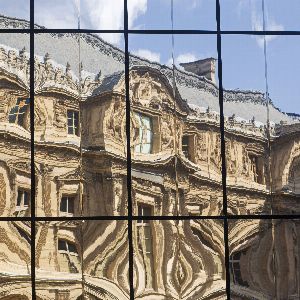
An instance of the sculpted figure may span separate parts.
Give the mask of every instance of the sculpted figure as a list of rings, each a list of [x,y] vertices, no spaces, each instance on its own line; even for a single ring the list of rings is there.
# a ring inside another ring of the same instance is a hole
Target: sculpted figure
[[[166,116],[161,119],[161,134],[162,146],[162,150],[166,150],[170,148],[173,140],[173,129],[172,131],[173,125],[173,121],[171,117],[170,116]]]

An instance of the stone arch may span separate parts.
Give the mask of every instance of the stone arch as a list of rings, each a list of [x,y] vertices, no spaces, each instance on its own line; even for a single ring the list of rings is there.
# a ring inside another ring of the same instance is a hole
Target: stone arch
[[[282,170],[281,177],[282,187],[289,186],[289,178],[291,169],[295,161],[295,160],[299,159],[300,155],[300,144],[295,142],[292,146],[291,145],[290,151],[285,151],[290,154]]]
[[[13,294],[14,295],[4,296],[6,297],[0,299],[4,300],[29,300],[29,298],[28,297],[23,295]]]
[[[10,284],[1,285],[1,300],[31,300],[32,298],[32,289],[30,281],[21,281]]]
[[[289,170],[287,181],[288,190],[293,192],[296,194],[300,195],[300,155],[293,159],[291,164]]]

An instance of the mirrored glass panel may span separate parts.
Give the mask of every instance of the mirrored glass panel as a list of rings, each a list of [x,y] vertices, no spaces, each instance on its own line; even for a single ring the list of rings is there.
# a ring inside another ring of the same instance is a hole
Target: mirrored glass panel
[[[174,7],[173,12],[174,29],[183,30],[187,29],[190,30],[217,30],[216,15],[216,1],[214,0],[203,1],[199,0],[189,0],[185,1],[175,0],[173,2]]]
[[[145,0],[138,1],[134,0],[127,0],[128,10],[128,25],[129,29],[141,30],[158,29],[171,29],[171,1],[165,1],[153,0],[149,1]]]
[[[30,19],[30,0],[21,0],[23,1],[16,0],[12,0],[10,1],[1,1],[0,6],[0,28],[3,29],[29,29],[30,25],[29,21]]]
[[[35,125],[34,140],[35,144],[34,149],[36,172],[36,215],[41,216],[76,216],[81,215],[82,205],[82,185],[80,184],[81,172],[81,128],[80,107],[79,60],[79,34],[58,34],[42,33],[35,35],[35,101],[34,106],[35,110],[34,119]]]
[[[274,239],[272,227],[272,220],[230,220],[228,224],[229,226],[229,262],[230,278],[231,298],[236,300],[243,299],[250,299],[254,294],[257,299],[271,299],[275,298],[275,279],[273,254],[274,246]]]
[[[249,31],[263,31],[263,19],[262,4],[262,0],[241,1],[233,0],[220,0],[221,12],[220,10],[221,22],[221,30],[226,30]],[[266,28],[270,31],[271,29]]]
[[[274,268],[275,269],[276,285],[276,295],[278,299],[291,299],[300,297],[300,284],[299,267],[300,227],[300,220],[291,219],[289,220],[274,220],[274,260],[276,264]]]
[[[24,217],[30,216],[31,198],[31,152],[30,143],[31,139],[30,116],[30,89],[29,38],[29,34],[13,33],[0,33],[0,92],[1,96],[0,109],[0,188],[0,216],[7,217],[7,216]]]
[[[80,15],[80,28],[95,30],[120,30],[124,29],[124,0],[112,0],[108,1],[104,0],[73,0],[73,1],[77,10],[79,7]],[[144,0],[140,1],[129,1],[128,6],[133,14],[129,13],[129,23],[132,24],[139,15],[143,13],[144,4]]]
[[[272,182],[272,199],[274,214],[299,214],[300,210],[300,146],[300,107],[298,97],[299,76],[297,71],[300,66],[300,62],[298,55],[300,48],[300,36],[274,36],[272,40],[267,39],[267,54],[268,70],[269,100],[270,130],[271,164],[271,170],[270,174]],[[287,62],[287,56],[291,60],[291,64]],[[272,117],[276,115],[276,118]]]
[[[101,34],[101,36],[89,34],[82,34],[80,41],[81,79],[80,102],[81,124],[82,178],[83,189],[82,194],[83,216],[97,216],[104,215],[115,216],[127,214],[127,166],[126,113],[124,51],[124,42],[121,35],[115,34]],[[113,40],[118,42],[117,46],[110,44]]]
[[[222,51],[224,102],[224,114],[225,130],[227,183],[228,211],[231,214],[271,214],[270,191],[270,177],[268,171],[270,167],[268,141],[268,116],[267,101],[265,97],[266,82],[265,75],[265,68],[263,46],[263,37],[259,36],[243,35],[222,35]],[[278,114],[273,114],[270,117],[277,119]]]
[[[265,0],[265,9],[267,25],[267,30],[282,31],[286,31],[293,30],[300,31],[300,22],[298,17],[300,13],[300,5],[299,1],[295,0],[289,0],[284,3],[279,0]]]
[[[85,296],[91,299],[129,299],[129,282],[128,233],[127,221],[88,221],[83,224],[83,287]]]
[[[77,29],[79,24],[77,23],[80,19],[79,15],[80,7],[80,0],[54,0],[50,1],[36,0],[34,2],[35,7],[34,15],[35,23],[43,27],[51,29],[51,28],[60,29]]]
[[[135,298],[140,299],[146,296],[155,298],[158,295],[165,297],[172,294],[172,297],[190,297],[195,299],[208,296],[222,299],[226,296],[225,285],[224,252],[223,227],[222,222],[210,220],[184,221],[160,221],[140,220],[134,222],[133,232],[134,250],[134,280]]]
[[[223,199],[222,176],[221,149],[220,120],[218,81],[217,41],[215,35],[198,35],[175,35],[174,40],[174,46],[175,80],[178,105],[176,112],[177,149],[176,174],[178,185],[178,192],[180,211],[180,215],[218,215],[222,214]]]
[[[35,282],[37,299],[81,299],[82,291],[82,234],[81,223],[76,221],[71,222],[60,222],[54,221],[52,222],[36,222],[36,226],[35,265]]]
[[[0,263],[0,274],[1,278],[0,291],[1,299],[17,299],[28,300],[32,299],[31,272],[31,233],[30,222],[24,222],[16,221],[8,222],[0,221],[0,234],[1,238],[0,247],[0,254],[1,258]]]
[[[299,297],[299,289],[300,285],[299,278],[299,220],[261,220],[229,220],[229,257],[231,296],[232,299],[250,299],[254,296],[259,299],[277,299],[291,299]]]
[[[176,202],[178,192],[177,187],[175,169],[176,134],[175,123],[175,111],[176,101],[173,93],[171,59],[171,35],[130,35],[129,44],[131,56],[130,57],[130,77],[129,81],[130,89],[131,115],[130,126],[132,181],[133,212],[137,215],[142,211],[140,207],[147,206],[147,214],[154,215],[176,215],[178,210]]]

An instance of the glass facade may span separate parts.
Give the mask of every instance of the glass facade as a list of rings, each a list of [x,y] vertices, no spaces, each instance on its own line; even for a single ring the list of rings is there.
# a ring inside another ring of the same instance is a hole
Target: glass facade
[[[299,12],[300,4],[294,0],[284,1],[254,0],[249,1],[217,0],[160,1],[156,0],[52,0],[0,2],[0,299],[94,300],[101,299],[127,300],[224,299],[300,299],[300,108],[298,99],[300,34]]]

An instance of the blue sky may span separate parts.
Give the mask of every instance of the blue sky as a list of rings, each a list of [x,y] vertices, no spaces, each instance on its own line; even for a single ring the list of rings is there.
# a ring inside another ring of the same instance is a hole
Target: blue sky
[[[78,7],[80,1],[81,26],[90,29],[123,29],[123,0],[36,0],[35,5],[36,10],[35,19],[36,23],[51,28],[76,28]],[[300,81],[298,73],[300,68],[300,36],[273,36],[267,38],[267,51],[269,92],[274,104],[284,111],[300,113],[300,101],[297,90]],[[223,86],[228,89],[241,89],[265,90],[264,72],[263,37],[238,35],[222,36]],[[262,21],[261,0],[221,0],[221,29],[226,30],[262,30]],[[174,0],[174,29],[216,29],[215,6],[215,0]],[[129,0],[129,27],[136,29],[171,29],[170,6],[171,0]],[[267,30],[300,30],[300,0],[265,0]],[[212,35],[177,35],[175,39],[175,47],[174,51],[176,63],[190,61],[210,56],[217,57],[216,38]],[[170,64],[171,52],[171,35],[149,35],[145,36],[137,35],[131,35],[129,39],[129,47],[132,52],[163,64]],[[0,0],[0,12],[10,16],[29,19],[29,0]],[[102,37],[110,42],[122,48],[123,44],[122,35],[114,34],[107,34]]]

